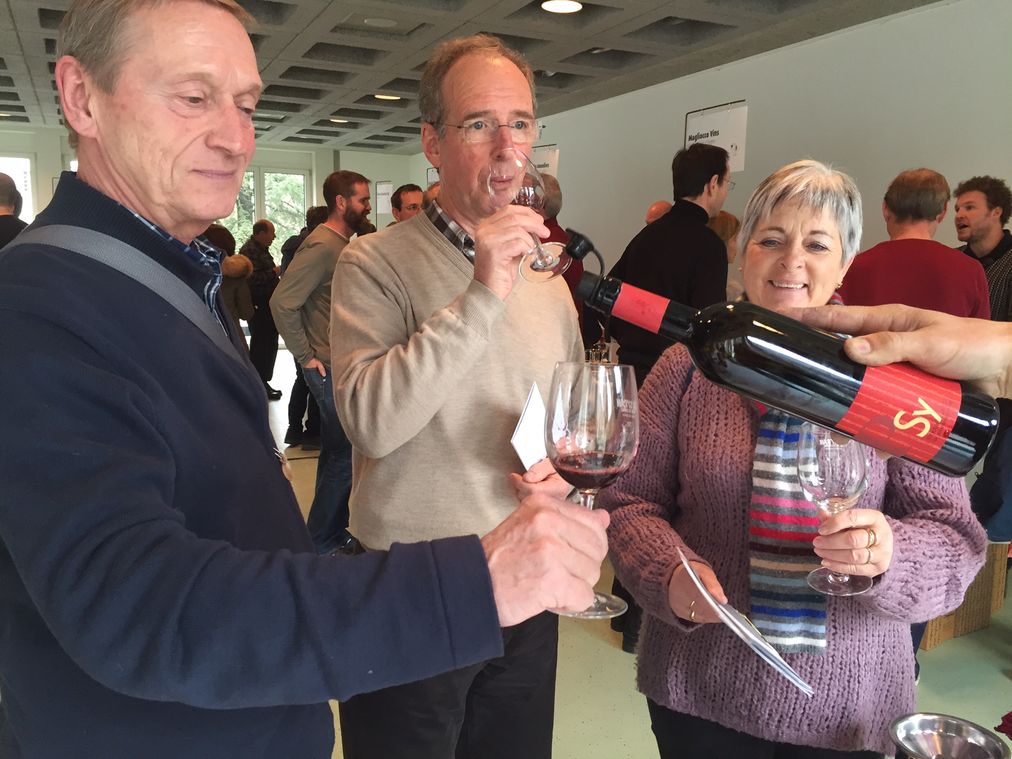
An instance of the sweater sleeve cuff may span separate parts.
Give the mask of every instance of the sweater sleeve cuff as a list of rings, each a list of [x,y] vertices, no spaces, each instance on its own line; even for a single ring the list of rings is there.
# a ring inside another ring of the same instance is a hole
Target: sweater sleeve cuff
[[[460,667],[501,656],[503,651],[501,630],[486,558],[479,539],[472,535],[435,540],[431,543],[434,562],[438,570],[452,656]]]

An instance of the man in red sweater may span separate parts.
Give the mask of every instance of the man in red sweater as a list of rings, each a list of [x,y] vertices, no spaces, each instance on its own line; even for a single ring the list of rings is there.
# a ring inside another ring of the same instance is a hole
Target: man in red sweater
[[[886,192],[882,207],[889,239],[859,254],[850,268],[840,289],[841,296],[847,305],[878,305],[895,303],[944,312],[963,317],[991,318],[987,281],[983,268],[978,262],[934,240],[934,236],[947,211],[949,187],[944,177],[935,171],[923,168],[903,172],[894,179]]]

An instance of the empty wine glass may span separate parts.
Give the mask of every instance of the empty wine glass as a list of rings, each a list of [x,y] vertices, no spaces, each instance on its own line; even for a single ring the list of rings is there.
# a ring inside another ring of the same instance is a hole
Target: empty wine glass
[[[559,474],[579,491],[582,505],[590,510],[599,489],[613,482],[629,467],[636,453],[639,437],[637,391],[633,368],[626,365],[573,362],[561,362],[556,365],[547,408],[545,435],[549,458]],[[618,616],[628,610],[625,601],[609,594],[595,593],[595,603],[586,610],[565,615],[579,618],[600,619]]]
[[[508,147],[497,150],[487,169],[487,188],[496,210],[511,204],[529,207],[539,212],[543,209],[545,198],[544,184],[540,174],[530,158],[515,147]],[[556,242],[541,243],[537,238],[532,236],[533,247],[521,260],[519,272],[523,278],[533,282],[546,281],[564,273],[573,259],[566,253],[564,244]]]
[[[857,503],[867,486],[867,467],[869,448],[853,440],[836,441],[828,429],[806,423],[801,429],[797,465],[798,481],[807,499],[816,504],[821,521],[850,508]],[[872,578],[833,572],[824,566],[808,574],[808,585],[826,595],[847,596],[863,593],[872,588]]]

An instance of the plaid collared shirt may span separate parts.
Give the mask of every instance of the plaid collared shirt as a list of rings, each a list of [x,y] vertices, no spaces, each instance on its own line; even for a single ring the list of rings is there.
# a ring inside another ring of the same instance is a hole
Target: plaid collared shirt
[[[216,299],[222,283],[222,277],[220,261],[222,253],[216,248],[202,238],[196,238],[188,245],[183,243],[155,224],[132,211],[131,212],[138,220],[207,271],[209,278],[203,289],[203,298],[205,303],[218,323],[227,334],[227,330],[222,317],[217,308]]]
[[[433,201],[426,211],[426,215],[433,224],[453,246],[460,250],[467,259],[473,263],[475,258],[474,241],[459,225],[443,212],[437,201]]]

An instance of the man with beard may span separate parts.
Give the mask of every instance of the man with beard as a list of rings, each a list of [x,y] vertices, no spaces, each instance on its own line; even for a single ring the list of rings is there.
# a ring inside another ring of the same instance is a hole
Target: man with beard
[[[325,554],[346,546],[351,542],[347,529],[349,516],[348,503],[351,487],[351,446],[337,416],[331,383],[329,334],[332,278],[337,260],[353,234],[364,234],[371,209],[368,178],[353,171],[338,171],[329,175],[322,186],[328,213],[327,219],[309,234],[297,251],[270,301],[271,309],[280,334],[300,367],[305,381],[321,411],[321,448],[317,471],[315,496],[309,513],[307,525],[318,553]]]

